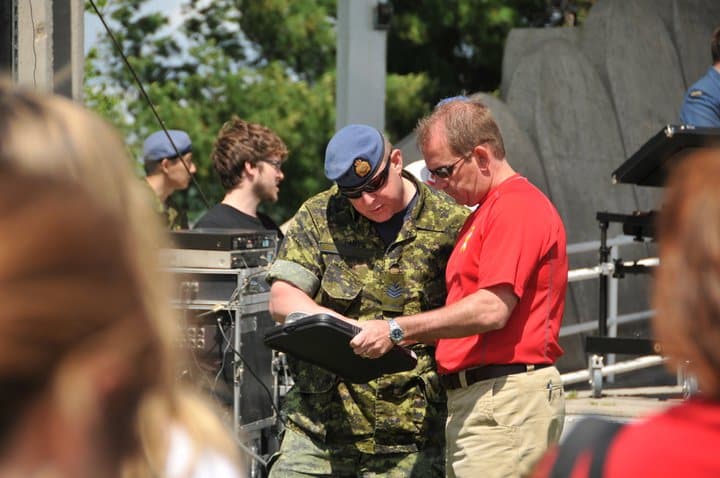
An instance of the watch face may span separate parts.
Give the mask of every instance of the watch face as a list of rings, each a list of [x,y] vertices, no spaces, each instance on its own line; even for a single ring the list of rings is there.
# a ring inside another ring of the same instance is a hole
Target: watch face
[[[399,328],[395,328],[391,330],[390,335],[392,340],[396,342],[402,340],[403,336],[404,336],[403,331]]]

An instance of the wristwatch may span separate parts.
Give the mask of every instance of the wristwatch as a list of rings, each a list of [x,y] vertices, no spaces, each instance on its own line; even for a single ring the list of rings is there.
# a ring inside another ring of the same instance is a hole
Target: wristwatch
[[[403,340],[404,336],[404,331],[394,319],[390,319],[388,323],[390,328],[389,337],[391,341],[395,344],[399,343]]]

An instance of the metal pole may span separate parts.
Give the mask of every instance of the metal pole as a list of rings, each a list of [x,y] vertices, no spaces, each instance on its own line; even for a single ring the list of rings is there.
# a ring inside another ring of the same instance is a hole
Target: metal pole
[[[607,318],[608,278],[603,276],[599,277],[599,304],[598,327],[599,335],[603,337],[607,336]],[[608,221],[600,221],[600,227],[601,235],[599,253],[599,263],[602,264],[608,262],[610,250],[607,246],[607,237]]]
[[[608,337],[617,337],[618,294],[619,290],[619,279],[611,275],[606,277],[609,283],[608,304],[608,313],[607,320],[609,323]],[[615,263],[615,260],[619,258],[619,249],[616,245],[611,247],[610,257],[613,264]],[[616,359],[615,354],[607,354],[606,364],[610,365],[614,364]],[[610,383],[614,383],[614,374],[609,374],[606,380]]]
[[[48,0],[28,0],[17,2],[17,48],[17,68],[15,80],[19,83],[42,91],[51,92],[53,88],[53,17],[52,2]]]
[[[612,373],[619,374],[640,370],[662,364],[666,359],[663,357],[655,355],[651,356],[645,356],[617,363],[613,365],[603,366],[601,370],[601,375],[606,376]],[[576,383],[587,382],[590,376],[588,368],[574,372],[567,373],[561,375],[561,380],[564,385],[568,385]]]
[[[381,131],[384,129],[385,107],[385,99],[387,32],[386,28],[379,28],[374,19],[379,4],[378,0],[338,0],[336,76],[336,129],[351,123],[362,123],[370,125]]]
[[[241,390],[243,371],[243,364],[235,354],[242,354],[242,343],[240,329],[241,313],[241,309],[235,309],[233,312],[233,325],[232,323],[233,338],[232,336],[234,350],[233,357],[233,405],[234,429],[236,436],[241,437]]]

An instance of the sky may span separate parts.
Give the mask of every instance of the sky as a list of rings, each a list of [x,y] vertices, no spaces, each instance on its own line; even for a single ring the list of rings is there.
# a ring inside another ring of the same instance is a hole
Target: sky
[[[170,25],[162,32],[169,32],[177,29],[182,22],[183,17],[182,12],[182,0],[149,0],[142,10],[143,12],[162,11],[167,12],[170,19]],[[105,30],[97,15],[92,11],[84,14],[85,21],[84,24],[84,52],[87,53],[97,40],[99,35],[106,35]]]

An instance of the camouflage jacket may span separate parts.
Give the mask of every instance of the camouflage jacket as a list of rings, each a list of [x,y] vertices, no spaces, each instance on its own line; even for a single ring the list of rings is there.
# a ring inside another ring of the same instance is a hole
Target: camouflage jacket
[[[188,229],[187,217],[179,212],[170,199],[170,197],[164,204],[160,199],[147,181],[144,181],[148,190],[148,196],[154,209],[160,217],[162,222],[168,229],[172,231],[184,229]]]
[[[302,205],[296,214],[269,274],[269,280],[280,279],[294,284],[320,304],[347,316],[361,320],[380,319],[416,313],[444,305],[446,293],[444,271],[458,231],[467,216],[467,209],[456,204],[445,194],[431,189],[410,177],[419,189],[418,200],[395,240],[386,248],[369,221],[354,210],[348,200],[339,195],[336,186],[311,198]],[[349,383],[317,367],[288,357],[295,384],[285,398],[284,408],[291,425],[320,441],[336,444],[354,444],[364,453],[386,453],[413,452],[426,445],[442,446],[446,413],[445,396],[437,376],[433,347],[419,344],[412,347],[418,357],[417,367],[413,371],[383,376],[366,384]]]

